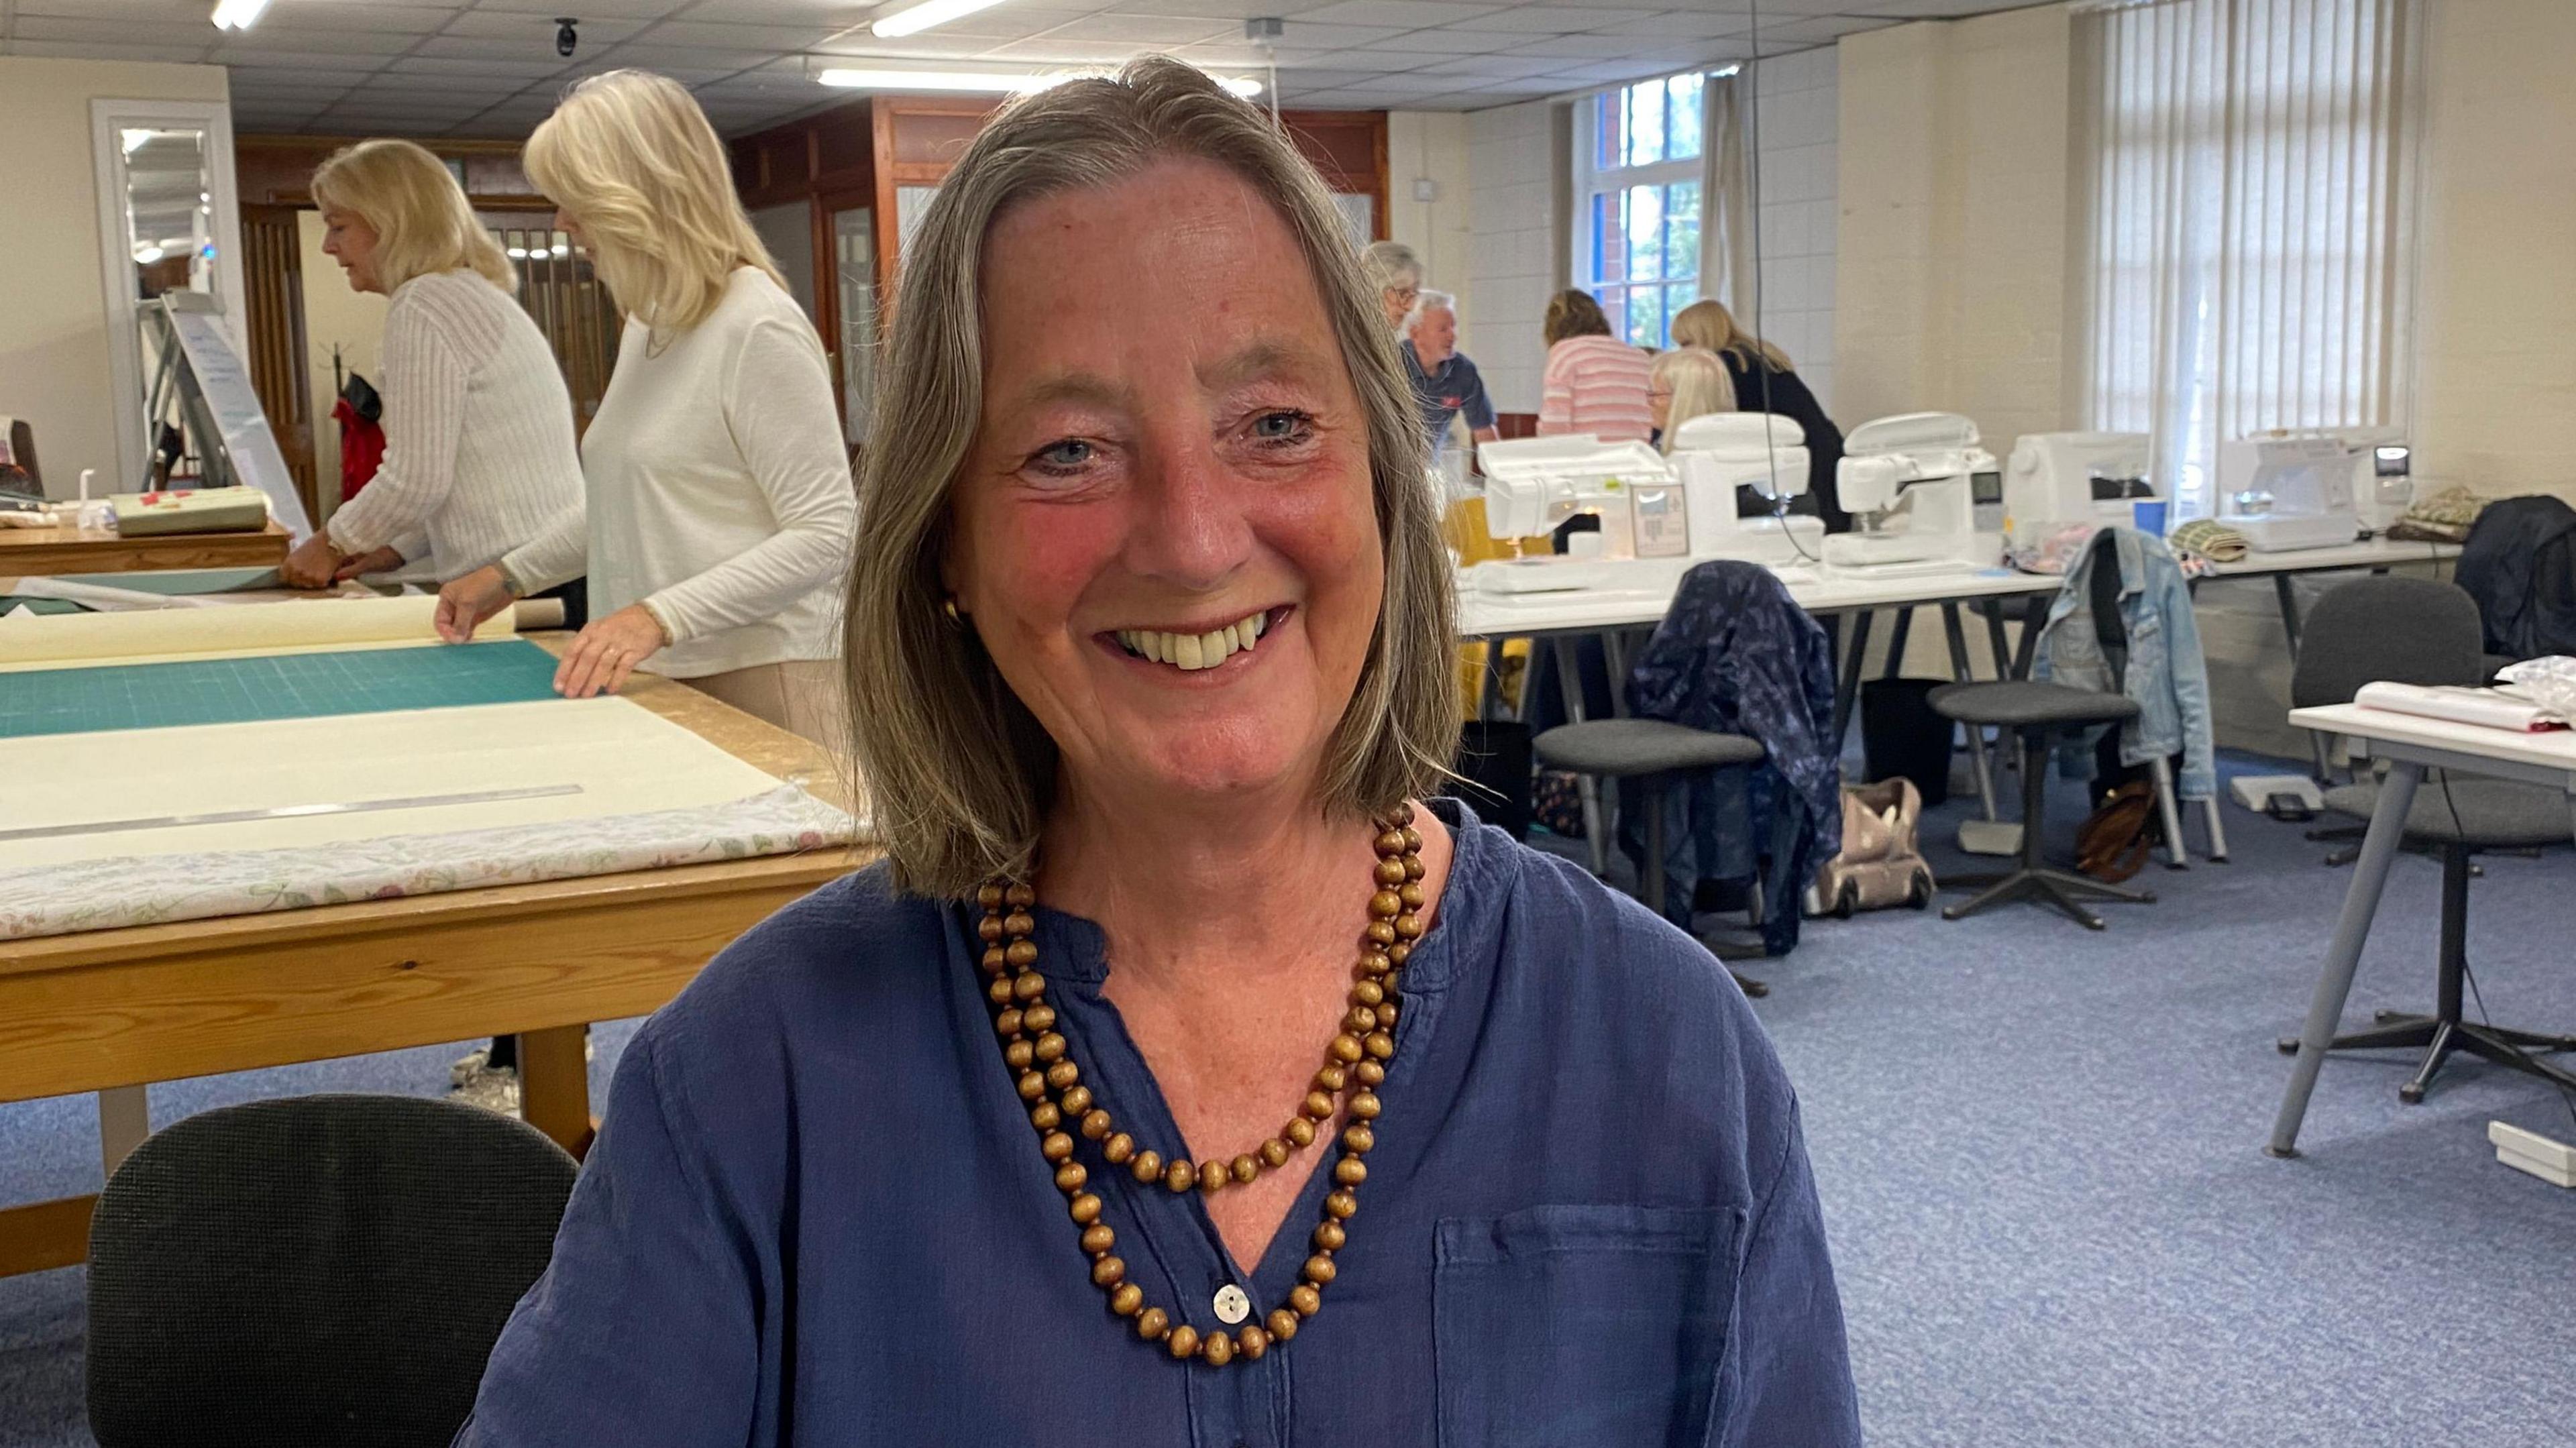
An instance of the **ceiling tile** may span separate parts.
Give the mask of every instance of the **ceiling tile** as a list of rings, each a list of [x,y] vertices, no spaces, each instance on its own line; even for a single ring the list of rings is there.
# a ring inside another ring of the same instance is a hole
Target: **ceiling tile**
[[[1323,68],[1384,73],[1409,72],[1437,57],[1420,53],[1367,49],[1326,53],[1318,62]]]
[[[850,27],[817,23],[809,26],[741,25],[702,23],[693,19],[668,21],[652,27],[636,38],[642,43],[668,47],[702,47],[732,51],[791,52],[815,45]]]
[[[364,88],[371,92],[447,95],[495,99],[519,94],[529,88],[530,82],[521,78],[494,76],[461,76],[438,71],[414,72],[401,62],[383,72],[366,79]]]
[[[449,37],[516,41],[552,45],[557,23],[552,14],[475,10],[461,14],[441,32]],[[589,18],[586,14],[577,27],[579,45],[583,48],[615,44],[634,37],[653,22],[648,19]],[[579,0],[569,8],[587,11],[590,7],[586,0]],[[553,9],[559,13],[567,7],[559,3]]]
[[[1522,79],[1551,73],[1562,68],[1563,62],[1551,59],[1515,56],[1483,55],[1443,60],[1424,67],[1417,74],[1424,77],[1443,77],[1443,85],[1456,85],[1455,77],[1467,77],[1482,80]]]
[[[1405,28],[1389,26],[1365,26],[1317,23],[1304,20],[1291,20],[1285,25],[1280,47],[1282,51],[1315,51],[1354,48],[1368,46],[1408,33]]]
[[[1651,40],[1705,39],[1747,34],[1751,27],[1746,18],[1736,15],[1677,12],[1670,12],[1641,21],[1626,21],[1602,27],[1600,33],[1644,37]]]
[[[208,25],[211,7],[196,0],[17,0],[13,7],[17,18],[38,17],[105,19],[141,23]]]
[[[688,7],[691,0],[580,0],[579,8],[584,18],[595,16],[610,18],[663,18]],[[562,0],[478,0],[478,9],[498,13],[531,13],[549,17],[564,14]]]
[[[1574,35],[1547,37],[1512,49],[1507,54],[1554,57],[1566,63],[1584,60],[1623,59],[1648,53],[1660,48],[1659,41],[1635,35]]]
[[[1377,43],[1369,48],[1443,56],[1499,52],[1526,42],[1530,38],[1524,33],[1492,32],[1469,26],[1453,26],[1402,33]]]
[[[1239,25],[1242,20],[1258,17],[1279,17],[1293,24],[1303,16],[1340,2],[1336,0],[1115,0],[1114,9],[1120,13],[1151,15],[1219,18]]]
[[[385,4],[370,0],[274,0],[252,33],[271,29],[345,29],[422,34],[436,32],[461,12],[462,5]]]
[[[731,49],[701,46],[665,46],[638,41],[607,50],[594,59],[616,66],[661,70],[733,73],[768,63],[780,57],[775,50]]]
[[[897,39],[968,36],[1007,40],[1025,38],[1098,12],[1099,7],[1075,3],[1044,6],[1002,5],[962,17],[916,36]],[[879,43],[896,43],[873,35],[864,24],[841,33],[842,42],[875,41]]]
[[[229,70],[230,85],[235,94],[277,92],[291,89],[306,92],[353,86],[371,77],[376,71],[356,68],[324,70],[319,69],[254,66],[236,66]]]
[[[176,63],[198,63],[206,57],[206,46],[194,44],[117,43],[96,41],[67,42],[63,41],[22,40],[11,43],[10,54],[43,58],[81,58]]]
[[[427,37],[413,34],[392,33],[380,34],[354,30],[273,30],[264,25],[220,42],[225,54],[369,57],[382,58],[400,54],[424,43]]]
[[[1541,34],[1571,34],[1598,29],[1611,24],[1651,18],[1657,11],[1651,8],[1627,9],[1604,7],[1595,8],[1549,5],[1526,5],[1500,11],[1472,22],[1473,28]]]
[[[726,23],[809,24],[846,27],[864,22],[880,7],[848,0],[700,0],[684,14],[689,20]]]
[[[1361,25],[1384,25],[1416,28],[1466,22],[1494,13],[1498,6],[1448,3],[1444,0],[1339,0],[1339,2],[1308,13],[1307,18],[1322,22]]]
[[[549,54],[542,58],[508,59],[493,57],[468,57],[436,53],[423,50],[403,58],[405,67],[417,73],[441,73],[471,76],[512,76],[533,80],[557,74],[566,69],[565,62]]]
[[[1902,22],[1859,16],[1833,15],[1774,24],[1767,21],[1760,27],[1759,34],[1766,51],[1781,44],[1818,45],[1831,43],[1843,35],[1892,25]]]
[[[1218,41],[1243,41],[1241,25],[1218,19],[1103,13],[1073,20],[1043,32],[1044,39],[1122,42],[1142,46],[1190,45]]]

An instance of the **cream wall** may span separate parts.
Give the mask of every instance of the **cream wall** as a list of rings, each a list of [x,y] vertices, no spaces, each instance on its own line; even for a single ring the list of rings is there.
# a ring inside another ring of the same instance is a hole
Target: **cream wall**
[[[1839,44],[1838,209],[1833,347],[1838,419],[1846,427],[1893,412],[1959,411],[1976,421],[1988,447],[2001,455],[2019,434],[2074,426],[2061,364],[2066,324],[2069,38],[2067,9],[2051,6],[1956,21],[1919,23],[1850,36]]]
[[[1556,171],[1551,103],[1540,101],[1468,113],[1471,235],[1469,269],[1476,313],[1473,356],[1498,411],[1535,413],[1539,407],[1545,348],[1540,329],[1545,307],[1561,276],[1555,210]]]
[[[0,412],[30,422],[49,491],[68,496],[82,468],[100,469],[103,485],[117,474],[115,427],[91,137],[92,99],[225,101],[227,76],[221,67],[0,56]]]
[[[1460,351],[1475,356],[1477,319],[1472,276],[1473,217],[1471,207],[1468,115],[1458,112],[1393,112],[1388,113],[1389,238],[1411,247],[1425,264],[1425,286],[1454,294],[1459,302]],[[1416,200],[1416,181],[1430,181],[1435,198],[1428,202]]]
[[[381,343],[388,298],[355,292],[348,286],[341,266],[321,250],[323,225],[319,211],[300,210],[301,276],[306,318],[308,395],[313,401],[316,480],[323,520],[336,508],[340,486],[339,426],[330,414],[336,401],[332,353],[336,344],[344,372],[361,373],[382,390]]]
[[[2453,0],[2430,9],[2414,430],[2417,475],[2496,495],[2548,491],[2576,502],[2576,89],[2568,82],[2567,61],[2576,54],[2576,5],[2563,0]]]

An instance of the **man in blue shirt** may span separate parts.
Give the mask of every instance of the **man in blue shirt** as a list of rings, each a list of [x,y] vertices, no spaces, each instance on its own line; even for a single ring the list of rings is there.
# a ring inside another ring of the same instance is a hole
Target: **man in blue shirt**
[[[1495,413],[1474,363],[1456,350],[1457,321],[1454,297],[1444,292],[1422,291],[1407,324],[1407,337],[1400,349],[1435,461],[1443,452],[1452,419],[1463,413],[1472,438],[1479,443],[1498,439]]]

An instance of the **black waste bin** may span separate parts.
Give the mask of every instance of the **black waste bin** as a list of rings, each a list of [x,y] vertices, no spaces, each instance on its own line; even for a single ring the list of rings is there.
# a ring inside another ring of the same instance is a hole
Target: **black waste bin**
[[[1883,678],[1862,683],[1860,708],[1866,780],[1871,783],[1901,776],[1914,782],[1926,809],[1942,804],[1949,795],[1954,725],[1935,711],[1928,696],[1949,681],[1912,678]]]

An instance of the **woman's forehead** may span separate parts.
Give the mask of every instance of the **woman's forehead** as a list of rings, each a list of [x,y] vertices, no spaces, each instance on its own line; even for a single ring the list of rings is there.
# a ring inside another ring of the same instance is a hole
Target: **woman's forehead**
[[[988,371],[1007,368],[1017,352],[1096,351],[1145,333],[1182,345],[1216,332],[1329,339],[1333,328],[1311,268],[1284,218],[1248,182],[1214,163],[1175,158],[1112,182],[1055,193],[1013,208],[995,222],[981,257],[979,284]]]

